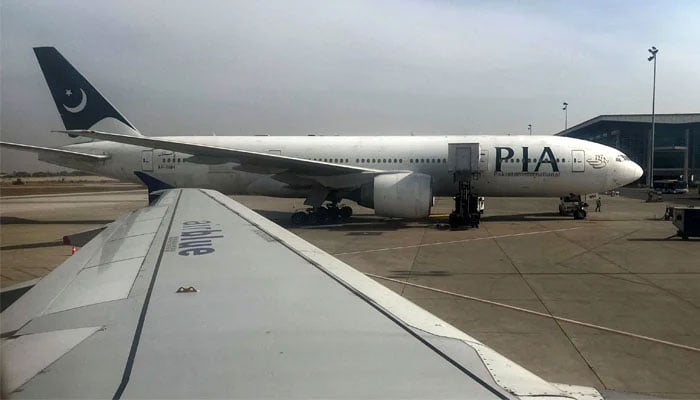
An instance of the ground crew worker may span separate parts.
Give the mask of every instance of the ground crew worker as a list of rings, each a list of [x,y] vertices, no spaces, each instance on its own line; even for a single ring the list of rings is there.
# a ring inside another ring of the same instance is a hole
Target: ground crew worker
[[[597,212],[601,212],[601,206],[602,202],[600,197],[599,196],[596,200],[596,206],[595,211]]]

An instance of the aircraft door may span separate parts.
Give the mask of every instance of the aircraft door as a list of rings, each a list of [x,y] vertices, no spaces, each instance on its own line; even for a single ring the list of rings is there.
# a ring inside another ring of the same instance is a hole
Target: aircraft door
[[[572,150],[572,171],[575,172],[584,172],[585,170],[585,165],[584,161],[585,155],[585,151],[583,150]]]
[[[479,172],[484,172],[488,170],[488,151],[489,150],[481,148],[483,149],[480,149],[479,160]]]
[[[467,147],[458,146],[456,149],[456,170],[471,171],[471,148]]]
[[[481,170],[485,170],[488,160],[481,151],[479,143],[448,143],[448,171],[452,173],[455,179],[464,179],[473,175],[477,175]]]
[[[143,150],[141,156],[141,170],[144,171],[152,171],[153,169],[153,150]]]

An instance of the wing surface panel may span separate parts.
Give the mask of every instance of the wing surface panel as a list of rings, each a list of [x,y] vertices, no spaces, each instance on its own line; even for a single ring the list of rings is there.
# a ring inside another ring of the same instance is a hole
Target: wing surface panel
[[[319,398],[333,393],[341,397],[376,398],[406,398],[455,397],[468,392],[472,398],[500,398],[492,393],[498,389],[473,379],[406,331],[405,327],[380,312],[364,300],[253,224],[201,191],[183,191],[168,239],[179,243],[164,251],[136,356],[123,397],[149,397],[157,395],[167,397],[274,397]],[[182,288],[194,287],[198,292],[177,293]],[[206,374],[197,372],[198,366],[207,364]]]
[[[16,398],[112,398],[120,383],[133,347],[135,332],[138,328],[143,306],[174,210],[179,191],[174,191],[163,195],[156,205],[132,212],[108,225],[104,231],[41,281],[24,296],[11,305],[1,316],[4,335],[13,335],[6,339],[7,344],[25,337],[51,337],[61,332],[84,327],[96,327],[96,331],[51,363],[50,367],[35,375],[11,395]],[[17,357],[34,357],[32,352],[18,353],[12,358],[6,357],[3,351],[2,370],[13,370],[23,363]],[[13,333],[7,325],[8,321],[21,328]],[[150,244],[134,246],[134,240],[146,241]],[[107,261],[91,267],[95,259]],[[143,234],[155,228],[156,232]]]

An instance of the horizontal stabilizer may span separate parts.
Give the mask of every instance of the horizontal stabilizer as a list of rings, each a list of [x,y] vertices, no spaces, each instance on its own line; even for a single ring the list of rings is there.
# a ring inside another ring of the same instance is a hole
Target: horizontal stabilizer
[[[110,155],[99,155],[66,150],[29,145],[5,142],[0,142],[0,147],[23,151],[56,155],[68,157],[84,161],[103,161],[109,159]]]

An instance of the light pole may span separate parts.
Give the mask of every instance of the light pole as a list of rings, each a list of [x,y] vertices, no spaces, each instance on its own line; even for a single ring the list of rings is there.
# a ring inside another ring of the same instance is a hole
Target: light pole
[[[565,131],[568,127],[568,104],[567,102],[563,102],[563,108],[562,108],[565,112]]]
[[[651,55],[648,59],[648,61],[653,61],[653,83],[652,106],[652,111],[651,124],[652,126],[650,138],[650,147],[648,159],[648,168],[649,170],[647,179],[649,188],[653,188],[653,166],[654,162],[655,138],[655,93],[656,71],[656,56],[659,50],[653,46],[648,50]]]
[[[528,124],[529,135],[531,136],[532,134],[532,124]]]

